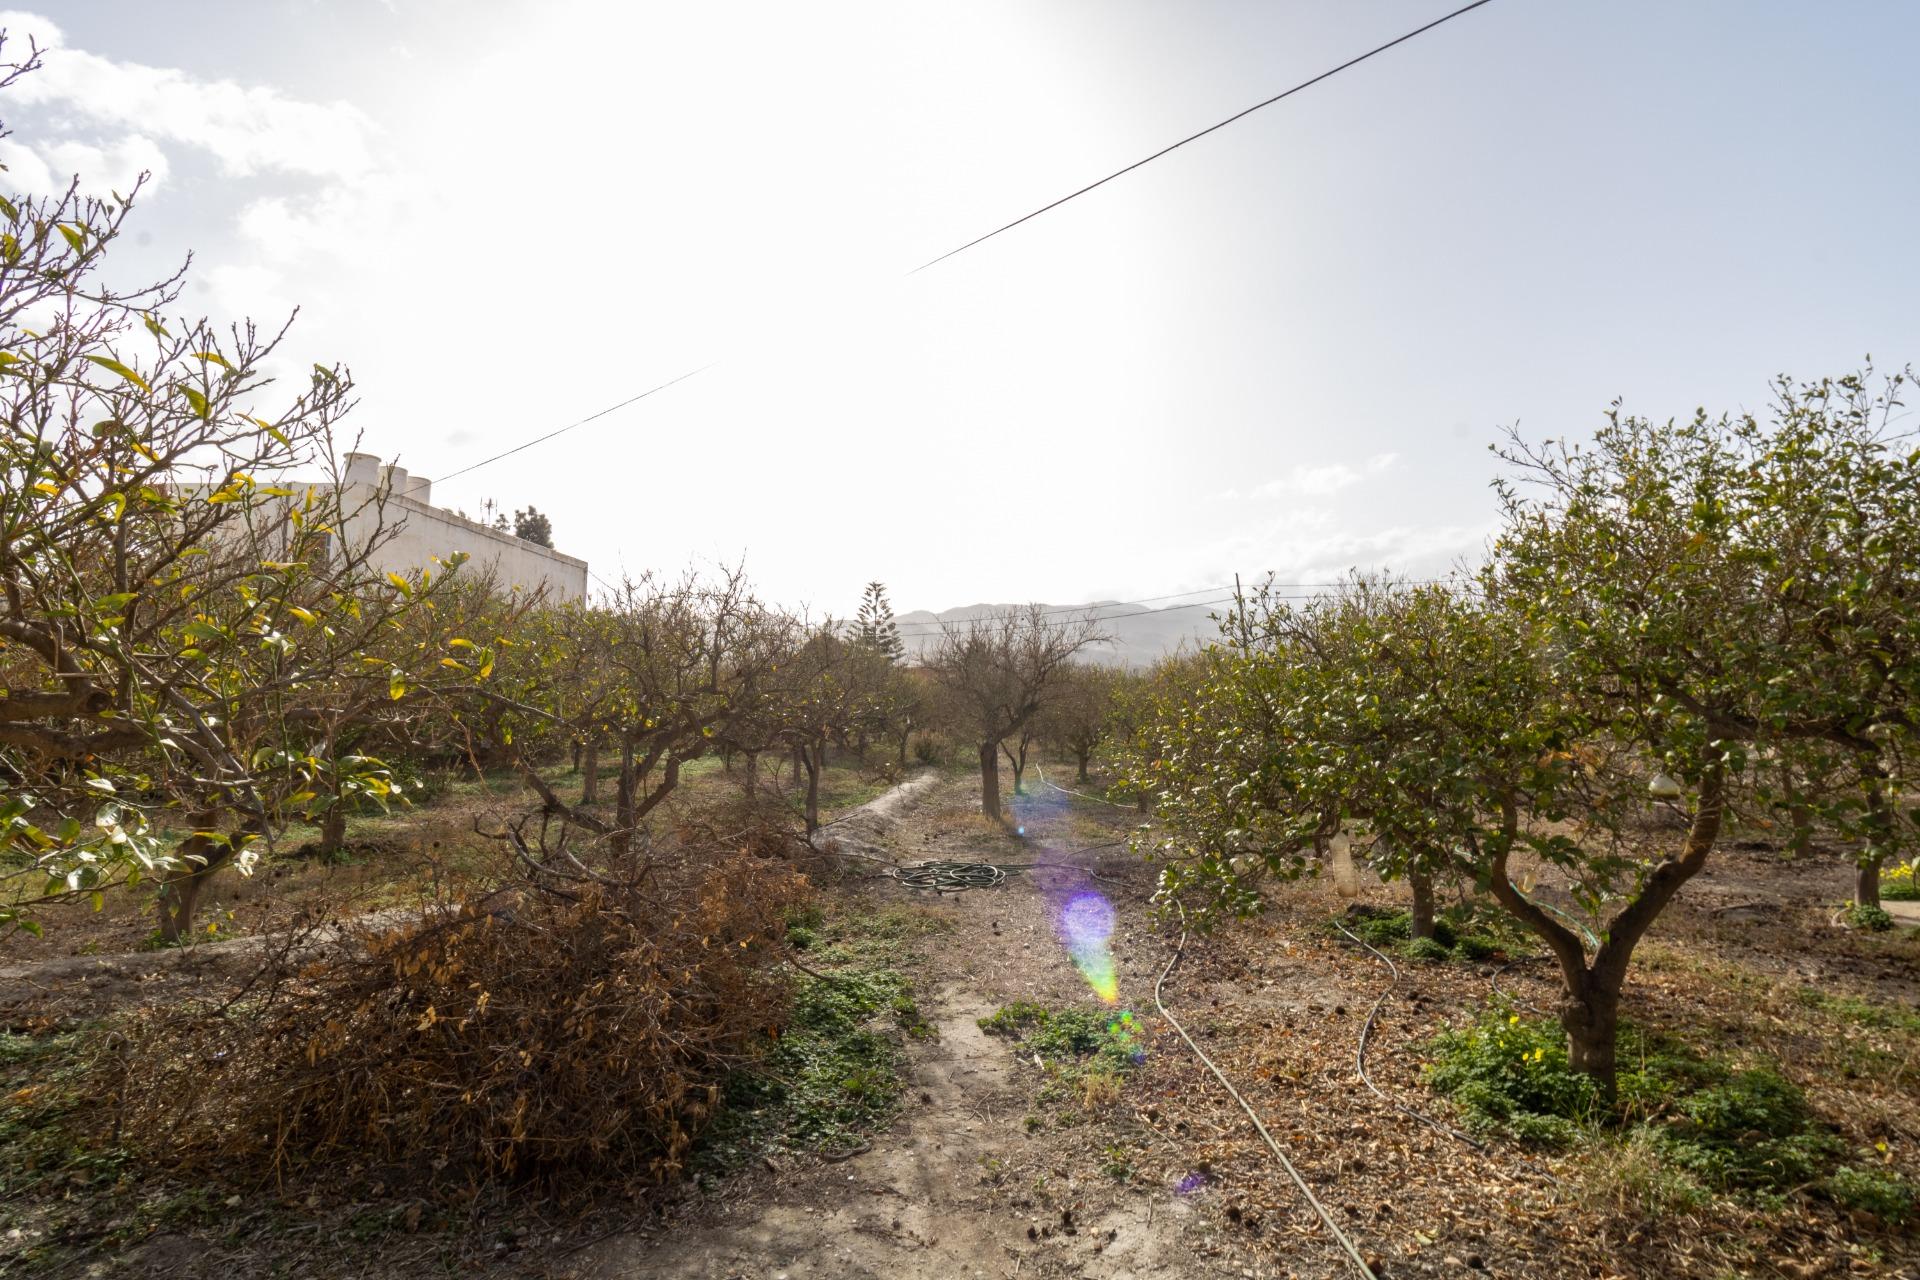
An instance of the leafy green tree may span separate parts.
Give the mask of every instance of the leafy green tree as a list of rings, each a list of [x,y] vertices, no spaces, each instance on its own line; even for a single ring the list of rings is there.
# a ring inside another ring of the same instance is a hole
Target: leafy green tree
[[[780,739],[793,747],[807,778],[803,814],[809,836],[819,827],[819,790],[829,744],[848,745],[851,739],[868,733],[882,724],[888,680],[894,669],[883,653],[857,638],[849,642],[832,621],[805,633],[782,666],[781,693],[774,709]]]
[[[0,804],[0,844],[10,876],[40,877],[51,896],[95,895],[117,881],[156,880],[160,934],[172,940],[187,931],[206,882],[226,864],[246,869],[287,820],[312,812],[322,793],[385,796],[392,788],[383,762],[340,747],[322,726],[343,723],[342,698],[364,713],[401,700],[444,651],[406,621],[427,606],[446,575],[380,573],[372,562],[390,534],[375,513],[341,510],[332,436],[352,397],[345,370],[320,366],[271,418],[260,408],[282,335],[168,317],[185,273],[129,291],[107,281],[102,267],[145,182],[123,197],[0,198],[0,702],[0,766],[10,782]],[[317,469],[329,482],[309,486],[287,477]]]
[[[551,549],[554,545],[550,518],[530,505],[524,509],[516,509],[513,515],[513,533],[518,539]]]
[[[1708,863],[1730,806],[1743,793],[1765,794],[1769,761],[1810,753],[1850,752],[1860,780],[1855,794],[1802,796],[1823,820],[1864,837],[1863,867],[1912,844],[1913,824],[1891,811],[1891,763],[1912,733],[1912,697],[1920,681],[1920,634],[1913,613],[1920,454],[1894,447],[1886,427],[1901,379],[1876,393],[1865,374],[1801,387],[1781,379],[1768,422],[1746,415],[1658,424],[1613,411],[1593,442],[1580,446],[1513,442],[1501,452],[1518,475],[1500,486],[1507,523],[1486,578],[1496,600],[1537,629],[1554,684],[1580,701],[1606,743],[1619,745],[1681,783],[1690,822],[1679,847],[1628,859],[1621,898],[1564,1016],[1577,1062],[1609,1088],[1619,995],[1634,948],[1676,893]],[[1491,884],[1506,907],[1549,942],[1573,985],[1581,941],[1496,873]]]
[[[1634,951],[1664,909],[1710,858],[1731,807],[1751,801],[1778,805],[1860,842],[1862,867],[1913,847],[1912,817],[1893,807],[1911,753],[1916,676],[1914,535],[1917,452],[1895,446],[1886,429],[1901,379],[1876,393],[1862,376],[1803,386],[1781,382],[1772,415],[1657,424],[1615,413],[1590,443],[1509,447],[1502,453],[1516,473],[1500,486],[1506,522],[1478,594],[1364,582],[1297,612],[1261,596],[1227,625],[1184,697],[1162,701],[1153,763],[1167,890],[1194,898],[1201,917],[1260,909],[1263,877],[1307,871],[1334,832],[1356,829],[1361,854],[1384,876],[1420,880],[1454,868],[1472,877],[1546,943],[1560,965],[1571,1062],[1612,1096],[1621,997]],[[1652,780],[1677,779],[1686,834],[1669,842],[1638,823]],[[1540,903],[1523,886],[1538,867],[1551,867],[1600,927],[1592,935]]]

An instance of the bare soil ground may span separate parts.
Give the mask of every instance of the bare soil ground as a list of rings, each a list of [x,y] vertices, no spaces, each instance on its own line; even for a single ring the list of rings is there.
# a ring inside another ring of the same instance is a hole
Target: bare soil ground
[[[949,774],[886,809],[828,830],[857,854],[844,881],[826,888],[849,912],[921,911],[941,922],[913,965],[922,1013],[937,1034],[907,1045],[909,1082],[897,1119],[846,1160],[772,1158],[657,1205],[564,1209],[478,1197],[465,1206],[427,1205],[397,1189],[378,1202],[283,1192],[233,1208],[206,1195],[127,1246],[76,1252],[68,1275],[483,1276],[764,1280],[839,1277],[1291,1277],[1314,1280],[1354,1274],[1309,1207],[1202,1065],[1154,1010],[1153,990],[1180,937],[1148,915],[1153,873],[1120,843],[1138,819],[1128,810],[1030,779],[1010,831],[977,817],[977,780]],[[1354,1054],[1367,1011],[1389,983],[1385,967],[1324,927],[1348,905],[1329,883],[1285,887],[1266,916],[1190,942],[1166,986],[1167,1005],[1244,1093],[1380,1277],[1920,1277],[1920,1249],[1911,1237],[1794,1196],[1772,1206],[1733,1203],[1653,1218],[1593,1151],[1544,1156],[1495,1139],[1479,1151],[1396,1110],[1454,1118],[1421,1079],[1424,1046],[1437,1030],[1471,1021],[1500,991],[1548,1007],[1556,990],[1544,962],[1401,964],[1403,976],[1383,1005],[1367,1063],[1386,1100],[1359,1084]],[[1910,931],[1861,936],[1831,926],[1848,874],[1832,859],[1783,860],[1769,850],[1733,848],[1684,893],[1644,949],[1628,997],[1630,1018],[1737,1060],[1774,1060],[1858,1150],[1884,1144],[1887,1161],[1913,1178],[1920,1169],[1919,939]],[[978,1021],[1013,1001],[1130,1013],[1144,1056],[1113,1098],[1065,1097],[1011,1040],[982,1032]],[[1064,903],[1091,890],[1113,903],[1116,1002],[1102,1003],[1067,951],[1061,927]],[[870,857],[1032,863],[998,887],[934,898],[887,879]],[[96,995],[83,968],[32,1002],[49,1018],[68,1002],[93,1013],[131,995],[121,986]],[[230,982],[241,973],[236,961],[176,961],[195,981]],[[1397,904],[1400,888],[1367,883],[1362,900]],[[31,1274],[10,1263],[0,1220],[0,1274]]]

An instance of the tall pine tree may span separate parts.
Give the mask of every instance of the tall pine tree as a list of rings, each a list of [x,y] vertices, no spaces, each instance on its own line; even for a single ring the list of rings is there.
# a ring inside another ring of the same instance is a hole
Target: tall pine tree
[[[884,584],[878,580],[867,583],[858,615],[858,638],[860,643],[886,656],[890,662],[899,663],[904,656],[905,647],[898,630]]]

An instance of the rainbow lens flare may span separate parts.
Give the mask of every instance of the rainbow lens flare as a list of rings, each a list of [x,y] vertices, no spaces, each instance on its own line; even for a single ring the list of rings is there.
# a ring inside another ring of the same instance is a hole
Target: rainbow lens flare
[[[1109,943],[1115,923],[1115,911],[1105,896],[1090,888],[1083,888],[1068,898],[1059,915],[1058,932],[1071,960],[1099,999],[1108,1004],[1116,1003],[1119,995],[1117,973]]]

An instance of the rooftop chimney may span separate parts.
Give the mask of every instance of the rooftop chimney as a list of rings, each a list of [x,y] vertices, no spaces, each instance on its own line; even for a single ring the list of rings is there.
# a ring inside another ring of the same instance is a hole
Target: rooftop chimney
[[[344,455],[345,466],[344,481],[349,484],[357,484],[373,487],[379,483],[380,460],[378,455],[357,451],[350,451]]]

